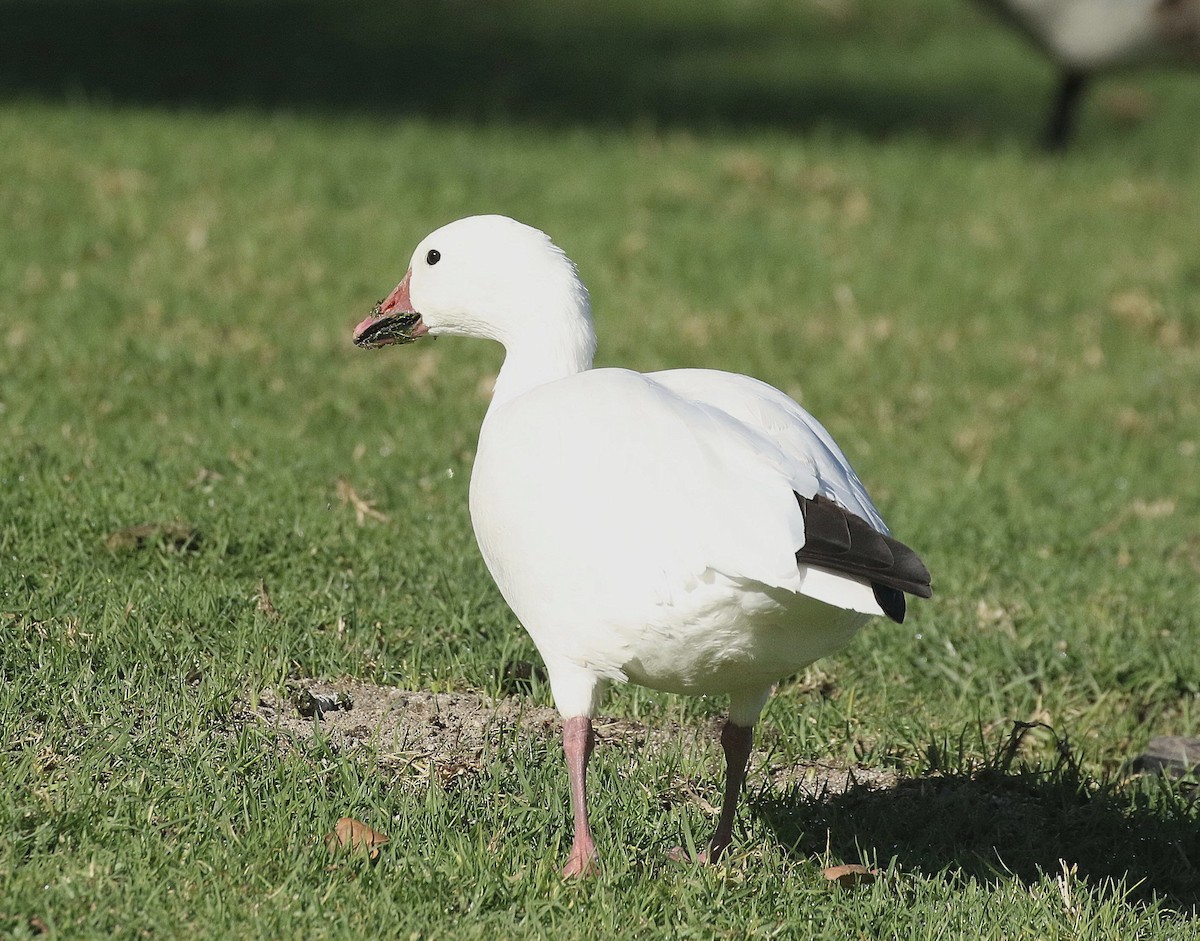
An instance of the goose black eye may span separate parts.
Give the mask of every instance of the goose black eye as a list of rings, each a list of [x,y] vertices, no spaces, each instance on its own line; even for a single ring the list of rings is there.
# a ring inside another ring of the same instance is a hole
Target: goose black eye
[[[440,260],[441,256],[440,252],[435,249],[428,251],[426,258],[426,263],[431,266],[435,264]]]

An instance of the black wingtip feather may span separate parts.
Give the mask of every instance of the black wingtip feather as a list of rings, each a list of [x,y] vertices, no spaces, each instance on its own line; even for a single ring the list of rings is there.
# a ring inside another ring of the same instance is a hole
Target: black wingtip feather
[[[897,623],[903,623],[906,613],[906,601],[903,591],[876,583],[872,583],[872,587],[876,601],[887,617]]]
[[[865,579],[871,584],[880,607],[887,616],[898,623],[902,622],[906,611],[905,592],[925,599],[932,596],[930,573],[916,552],[902,543],[877,531],[867,521],[820,494],[808,499],[797,493],[796,497],[805,519],[805,546],[796,552],[797,562]]]

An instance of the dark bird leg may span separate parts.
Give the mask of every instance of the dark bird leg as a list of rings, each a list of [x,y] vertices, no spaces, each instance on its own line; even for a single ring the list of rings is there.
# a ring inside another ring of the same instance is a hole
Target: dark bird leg
[[[722,730],[721,741],[726,761],[726,777],[723,801],[716,829],[706,848],[698,854],[696,861],[700,863],[717,863],[724,852],[731,845],[737,807],[753,743],[753,727],[741,726],[727,720]],[[669,855],[674,861],[688,861],[690,857],[684,847],[677,847]]]
[[[583,716],[565,719],[563,725],[563,744],[569,779],[574,822],[574,836],[571,850],[562,872],[563,878],[573,878],[595,874],[598,870],[597,853],[589,826],[586,799],[586,777],[588,763],[593,750],[595,738],[590,718]]]
[[[701,861],[716,863],[731,843],[737,807],[753,743],[753,727],[736,725],[731,721],[727,721],[722,730],[721,739],[726,761],[726,781],[722,806],[717,828]]]
[[[1046,150],[1054,152],[1063,150],[1071,138],[1081,98],[1087,84],[1087,74],[1074,70],[1066,70],[1062,74],[1043,139],[1043,145]]]

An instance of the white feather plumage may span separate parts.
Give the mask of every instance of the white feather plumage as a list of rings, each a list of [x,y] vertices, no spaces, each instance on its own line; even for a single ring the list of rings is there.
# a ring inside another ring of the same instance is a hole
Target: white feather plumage
[[[746,376],[692,368],[644,374],[622,369],[591,369],[595,344],[588,295],[569,260],[541,232],[500,216],[462,219],[431,234],[415,249],[406,278],[356,331],[356,341],[369,346],[374,332],[395,343],[396,333],[377,330],[389,315],[408,325],[420,315],[411,336],[456,334],[498,340],[507,352],[480,435],[470,488],[471,517],[481,552],[501,592],[545,658],[556,704],[562,714],[576,809],[576,838],[565,872],[577,875],[592,867],[595,851],[587,824],[583,785],[593,717],[608,683],[625,680],[665,691],[730,696],[728,810],[709,849],[714,860],[727,843],[752,727],[777,680],[846,644],[869,616],[884,613],[868,580],[796,561],[806,543],[806,519],[798,498],[826,497],[886,535],[887,529],[846,457],[820,423],[779,390]]]

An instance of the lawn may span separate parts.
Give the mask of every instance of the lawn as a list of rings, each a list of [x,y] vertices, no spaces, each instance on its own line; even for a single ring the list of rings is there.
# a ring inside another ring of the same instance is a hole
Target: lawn
[[[1052,159],[1033,146],[1053,79],[1046,64],[968,4],[941,0],[636,4],[510,0],[465,17],[459,4],[177,3],[5,3],[0,10],[0,310],[0,935],[15,937],[461,938],[1200,939],[1200,815],[1194,782],[1129,776],[1127,765],[1155,735],[1200,735],[1200,82],[1185,73],[1133,73],[1102,82],[1086,105],[1075,148]],[[794,395],[841,441],[896,535],[925,556],[937,592],[902,624],[873,623],[844,651],[783,684],[765,713],[734,851],[711,871],[670,864],[666,849],[710,830],[722,781],[710,725],[725,704],[620,688],[605,709],[635,734],[613,737],[592,759],[593,815],[605,868],[593,883],[563,884],[557,874],[569,842],[566,776],[554,735],[518,723],[473,749],[395,748],[368,733],[352,748],[319,719],[278,727],[270,707],[315,684],[518,700],[531,711],[551,705],[533,648],[491,584],[474,544],[465,503],[475,440],[500,349],[453,338],[371,353],[352,347],[350,329],[400,278],[415,242],[438,224],[476,212],[503,212],[547,230],[577,263],[592,293],[603,365],[716,367],[755,374]],[[346,815],[390,835],[377,861],[329,856],[322,838]],[[848,890],[828,884],[821,869],[842,862],[878,868],[877,881]],[[813,768],[855,773],[851,786],[812,787]]]

